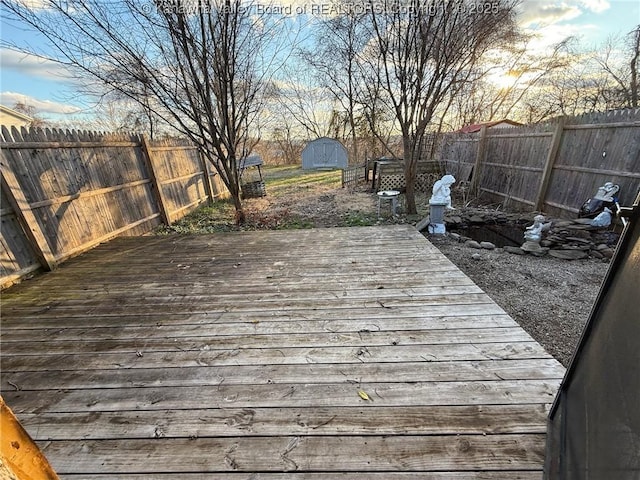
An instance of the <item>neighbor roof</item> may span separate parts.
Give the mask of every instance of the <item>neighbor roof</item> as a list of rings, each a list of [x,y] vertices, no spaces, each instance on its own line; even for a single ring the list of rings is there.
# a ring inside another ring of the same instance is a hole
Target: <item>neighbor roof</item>
[[[29,122],[33,121],[33,118],[29,116],[17,111],[3,105],[0,105],[0,113],[3,117],[6,115],[17,119],[25,122]]]
[[[457,132],[466,133],[474,133],[480,131],[483,126],[489,128],[500,125],[501,126],[520,126],[523,124],[507,119],[502,119],[500,120],[480,123],[468,125],[462,128]]]

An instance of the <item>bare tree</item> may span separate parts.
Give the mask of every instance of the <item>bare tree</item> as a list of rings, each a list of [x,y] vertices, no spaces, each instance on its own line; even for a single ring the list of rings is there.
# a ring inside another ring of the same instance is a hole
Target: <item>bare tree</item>
[[[31,118],[29,125],[30,127],[41,128],[47,126],[48,122],[38,114],[35,107],[24,102],[16,102],[12,109],[25,115]]]
[[[621,39],[620,36],[609,37],[602,49],[594,53],[594,58],[608,80],[607,85],[600,93],[605,101],[609,104],[609,108],[633,108],[638,107],[639,86],[638,69],[640,65],[640,25]],[[619,46],[622,42],[624,49],[621,53]]]
[[[28,0],[0,0],[3,7],[12,17],[33,27],[48,39],[58,61],[64,62],[84,77],[88,77],[106,89],[139,103],[146,112],[161,119],[189,138],[213,165],[231,194],[236,211],[237,223],[244,221],[237,161],[247,153],[250,129],[256,120],[266,76],[272,69],[265,63],[278,61],[277,47],[271,45],[269,55],[263,55],[269,38],[273,38],[274,18],[257,18],[248,4],[233,0],[157,0],[155,4],[136,0],[103,1],[99,0],[44,0],[40,9]]]
[[[503,0],[487,3],[459,0],[439,1],[431,3],[412,0],[407,2],[387,1],[381,3],[369,0],[368,9],[372,36],[379,58],[381,85],[388,103],[394,113],[396,122],[403,138],[407,207],[409,213],[416,213],[415,189],[418,161],[422,153],[425,135],[439,106],[444,102],[449,91],[478,63],[485,52],[514,33],[515,1]]]
[[[272,116],[276,125],[286,123],[291,133],[300,138],[308,140],[326,136],[333,136],[336,129],[336,119],[335,99],[328,96],[324,88],[316,83],[314,78],[307,65],[297,61],[292,61],[280,71],[280,80],[274,83],[276,93],[271,104]],[[295,125],[290,122],[287,117],[294,121]]]
[[[338,2],[336,7],[341,9],[343,14],[325,17],[317,26],[315,32],[313,49],[303,49],[301,56],[314,69],[316,78],[320,85],[327,89],[338,104],[343,113],[336,111],[336,115],[343,118],[341,124],[348,128],[343,136],[350,138],[351,159],[357,161],[359,156],[358,147],[358,118],[362,109],[360,102],[361,96],[362,82],[360,65],[361,61],[360,54],[364,47],[367,39],[362,19],[362,14],[358,14],[354,9],[349,8],[351,4],[347,2]]]

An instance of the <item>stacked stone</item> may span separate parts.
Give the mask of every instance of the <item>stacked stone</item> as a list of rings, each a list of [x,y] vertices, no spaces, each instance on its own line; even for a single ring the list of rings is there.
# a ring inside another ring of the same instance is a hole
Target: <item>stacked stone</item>
[[[619,236],[617,233],[605,229],[601,229],[590,226],[585,220],[580,219],[576,220],[560,220],[553,222],[550,231],[543,238],[540,245],[549,248],[549,254],[557,258],[570,259],[580,259],[589,257],[598,258],[612,258]]]
[[[619,237],[611,228],[598,228],[590,225],[590,219],[576,219],[572,220],[556,219],[547,219],[551,224],[550,229],[544,233],[538,250],[533,250],[516,246],[505,246],[503,250],[510,253],[522,255],[527,254],[532,254],[537,256],[548,255],[558,258],[570,260],[589,258],[608,259],[612,257]],[[535,213],[509,213],[479,208],[466,208],[447,212],[445,219],[448,228],[461,227],[475,225],[486,225],[507,224],[521,226],[524,232],[524,226],[532,224]],[[462,235],[451,233],[451,238],[464,243],[468,247],[476,249],[494,249],[495,245],[488,242],[478,242]]]

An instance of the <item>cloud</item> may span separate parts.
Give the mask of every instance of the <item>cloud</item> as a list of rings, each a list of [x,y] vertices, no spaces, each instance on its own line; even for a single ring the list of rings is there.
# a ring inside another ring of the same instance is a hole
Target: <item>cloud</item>
[[[564,2],[532,1],[528,1],[521,4],[521,12],[519,18],[521,25],[525,27],[554,24],[562,21],[571,20],[579,17],[582,13],[581,9],[577,6],[568,4]]]
[[[594,13],[601,13],[609,9],[612,6],[608,0],[581,0],[577,3]]]
[[[67,81],[73,78],[72,74],[66,66],[60,63],[31,54],[29,54],[6,48],[0,49],[0,67],[4,70],[12,70],[25,75],[42,78],[47,80],[56,81]]]
[[[597,14],[602,13],[610,8],[610,4],[608,0],[566,0],[562,1],[554,0],[527,0],[521,3],[520,10],[520,22],[523,27],[552,25],[561,22],[565,22],[577,19],[585,13],[590,12]]]
[[[41,100],[31,96],[15,92],[6,91],[4,92],[0,92],[0,103],[11,108],[18,102],[34,107],[38,114],[44,113],[47,114],[77,114],[83,110],[79,107],[49,100]]]
[[[579,38],[584,37],[588,37],[590,33],[597,33],[598,27],[594,25],[580,24],[556,24],[544,26],[531,32],[535,35],[528,46],[528,51],[541,54],[548,51],[555,45],[571,37]]]

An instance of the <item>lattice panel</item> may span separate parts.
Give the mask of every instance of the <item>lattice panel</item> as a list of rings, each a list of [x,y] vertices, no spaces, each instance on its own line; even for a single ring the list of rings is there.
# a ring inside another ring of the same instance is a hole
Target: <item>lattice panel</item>
[[[383,174],[379,183],[378,191],[389,190],[399,190],[401,191],[405,189],[405,179],[403,174],[391,174],[389,175]],[[427,193],[431,191],[433,185],[439,178],[439,174],[418,174],[416,180],[416,190]]]

